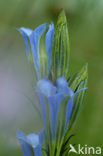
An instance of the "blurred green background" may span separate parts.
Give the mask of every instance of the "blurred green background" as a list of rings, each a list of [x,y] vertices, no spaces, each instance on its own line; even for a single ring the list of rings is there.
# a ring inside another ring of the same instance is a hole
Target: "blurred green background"
[[[22,151],[16,139],[16,133],[17,129],[22,129],[26,134],[36,132],[42,128],[42,124],[38,115],[36,111],[31,104],[30,99],[34,102],[33,85],[33,75],[31,67],[28,64],[25,54],[25,49],[23,40],[19,33],[15,30],[21,26],[28,27],[34,29],[40,24],[53,21],[55,23],[57,19],[58,14],[61,8],[64,8],[67,16],[70,41],[71,54],[70,57],[70,72],[72,76],[76,72],[80,70],[87,61],[89,65],[89,74],[88,91],[78,120],[73,130],[73,133],[76,134],[73,141],[75,143],[83,145],[87,144],[89,146],[99,146],[103,147],[103,84],[103,0],[40,0],[8,0],[6,1],[0,0],[0,156],[17,156],[22,155]]]

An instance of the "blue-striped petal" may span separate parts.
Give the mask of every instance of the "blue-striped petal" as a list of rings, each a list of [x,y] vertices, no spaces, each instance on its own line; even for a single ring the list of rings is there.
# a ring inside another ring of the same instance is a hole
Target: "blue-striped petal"
[[[63,75],[62,77],[60,77],[56,80],[57,90],[58,92],[63,93],[66,95],[68,95],[72,97],[74,93],[73,92],[69,86],[68,88],[68,83]]]
[[[57,90],[55,86],[53,85],[51,81],[45,78],[42,78],[42,79],[38,81],[37,86],[38,88],[41,92],[43,94],[47,97],[51,96],[56,94],[56,90]]]
[[[32,33],[34,31],[32,29],[21,27],[19,30],[25,33],[25,35],[29,37]]]
[[[19,142],[21,145],[23,152],[23,156],[31,156],[31,152],[30,148],[28,144],[20,140],[19,141]]]
[[[23,141],[26,142],[27,142],[27,138],[25,134],[20,130],[18,130],[16,135],[18,139]]]
[[[57,122],[57,118],[60,104],[62,100],[64,97],[64,95],[60,93],[57,94],[53,96],[48,97],[49,108],[50,114],[50,118],[52,131],[53,137],[55,134],[56,126]]]
[[[29,36],[31,46],[33,59],[36,71],[39,78],[40,78],[40,64],[39,49],[39,43],[41,36],[44,32],[46,29],[46,24],[41,24],[43,25],[38,26],[33,32],[30,36],[30,38]]]
[[[24,40],[24,41],[26,52],[27,59],[29,59],[29,46],[27,36],[29,36],[32,32],[32,30],[27,28],[23,28],[23,27],[19,29],[17,29],[21,34]]]
[[[21,145],[23,151],[23,155],[26,156],[31,156],[31,151],[29,145],[27,144],[27,140],[26,136],[23,132],[19,130],[18,132],[17,130],[17,137],[19,141],[19,142]]]
[[[41,145],[39,145],[34,148],[34,152],[35,156],[42,156],[42,149]]]
[[[67,130],[69,122],[71,115],[73,107],[73,101],[74,97],[73,95],[69,101],[68,101],[66,115],[66,128],[65,129]]]
[[[39,50],[39,42],[42,34],[45,32],[46,28],[46,24],[41,24],[43,25],[38,26],[34,31],[28,28],[21,27],[23,28],[18,29],[22,35],[23,36],[25,45],[27,58],[29,58],[29,46],[28,42],[27,37],[29,38],[32,51],[32,54],[35,67],[38,77],[39,79],[40,77],[40,65]]]
[[[30,147],[33,148],[35,155],[35,156],[39,155],[37,156],[42,156],[42,147],[41,149],[42,145],[42,142],[40,142],[41,140],[40,141],[41,137],[43,140],[43,131],[42,131],[38,134],[33,134],[35,133],[31,134],[30,134],[26,136],[23,132],[19,130],[17,133],[17,137],[22,147],[23,151],[23,155],[26,156],[31,156],[31,151]]]
[[[39,135],[35,134],[31,134],[27,135],[27,143],[30,144],[34,149],[39,143]]]
[[[44,123],[44,129],[46,126],[46,105],[45,98],[43,94],[37,91],[36,92],[39,98],[41,109],[42,119]]]
[[[51,58],[52,45],[54,33],[54,25],[52,22],[50,26],[49,24],[49,29],[47,33],[46,34],[45,41],[46,45],[46,49],[48,60],[48,74],[50,70]]]
[[[42,146],[44,139],[44,130],[45,132],[44,128],[43,128],[38,135],[39,135],[39,142]]]

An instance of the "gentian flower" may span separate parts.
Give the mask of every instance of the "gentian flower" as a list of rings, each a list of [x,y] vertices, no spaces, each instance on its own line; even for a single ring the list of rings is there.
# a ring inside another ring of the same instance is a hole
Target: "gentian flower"
[[[32,29],[22,27],[19,29],[18,30],[21,34],[23,37],[25,45],[26,51],[26,55],[28,60],[29,58],[29,48],[28,37],[30,42],[32,53],[34,65],[38,79],[40,79],[41,75],[42,77],[40,69],[40,63],[39,48],[39,42],[41,37],[46,30],[47,30],[48,24],[43,24],[39,26],[34,30],[30,30]],[[49,28],[46,34],[45,41],[46,45],[46,49],[48,61],[48,75],[50,71],[51,55],[51,48],[53,39],[54,31],[54,25],[52,22],[49,26]]]
[[[66,130],[67,130],[70,118],[73,106],[73,100],[75,95],[84,90],[88,88],[83,88],[79,90],[74,93],[68,85],[68,84],[64,76],[62,76],[56,80],[56,86],[54,86],[52,82],[49,80],[45,78],[42,78],[42,79],[38,81],[37,86],[38,90],[36,90],[37,93],[40,101],[42,116],[44,123],[44,127],[48,129],[47,125],[47,121],[49,117],[50,119],[51,125],[51,129],[53,137],[56,135],[56,130],[61,127],[64,126],[64,131],[62,131],[62,138],[65,134]],[[64,117],[63,115],[64,121],[62,126],[60,123],[61,123],[59,119],[59,126],[59,127],[56,127],[57,123],[57,119],[59,115],[59,112],[61,106],[63,112],[63,107],[67,107],[66,108],[64,111]],[[48,101],[48,105],[49,109],[48,109],[50,117],[48,116],[47,118],[47,114],[48,112],[46,111],[47,107],[46,102]],[[67,100],[63,102],[65,103],[62,103],[63,99],[64,100]],[[66,115],[66,120],[65,117],[65,113]],[[47,101],[46,100],[47,98]]]
[[[35,133],[31,134],[30,134],[26,136],[22,131],[18,130],[17,134],[17,138],[18,138],[20,143],[22,147],[24,156],[31,156],[31,148],[34,153],[34,155],[41,156],[42,156],[42,144],[43,136],[43,132],[41,132],[38,134],[33,134]]]
[[[68,146],[69,134],[68,129],[71,128],[75,120],[80,109],[80,107],[83,101],[87,84],[87,67],[83,69],[71,79],[69,72],[69,45],[68,41],[69,41],[68,35],[66,18],[63,10],[59,16],[55,30],[54,29],[54,25],[52,22],[50,25],[46,24],[39,25],[35,30],[33,30],[23,27],[17,30],[22,34],[24,40],[26,51],[28,61],[30,56],[29,48],[29,44],[28,39],[29,39],[32,52],[32,56],[35,70],[37,77],[36,86],[34,90],[39,98],[41,109],[42,118],[44,126],[43,130],[38,134],[31,134],[27,136],[22,132],[20,131],[17,132],[17,136],[21,145],[23,150],[24,156],[31,156],[31,148],[32,148],[35,156],[42,156],[43,152],[46,152],[46,155],[53,156],[59,156],[66,152],[68,153]],[[39,43],[41,37],[45,32],[46,55],[47,60],[40,59],[40,52],[39,47],[40,47]],[[42,75],[41,64],[44,63],[47,67],[47,74]]]

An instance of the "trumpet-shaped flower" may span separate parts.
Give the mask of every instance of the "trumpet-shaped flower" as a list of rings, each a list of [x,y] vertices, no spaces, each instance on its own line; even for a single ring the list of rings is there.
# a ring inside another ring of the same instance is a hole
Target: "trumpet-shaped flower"
[[[44,127],[48,126],[47,125],[47,113],[46,99],[47,99],[49,106],[50,119],[52,132],[53,136],[55,135],[56,131],[57,120],[59,113],[60,106],[61,108],[66,107],[65,113],[66,113],[66,122],[63,123],[65,128],[64,135],[68,126],[72,110],[73,106],[73,100],[75,95],[81,91],[87,89],[85,88],[81,89],[78,91],[74,93],[68,85],[68,84],[64,76],[62,76],[56,80],[56,86],[53,85],[51,81],[45,78],[42,78],[42,79],[38,81],[37,86],[38,90],[36,90],[37,93],[40,101],[42,116],[44,123]],[[67,98],[66,103],[62,104],[62,101]],[[62,105],[62,106],[59,105],[63,104]],[[63,125],[58,125],[61,126]],[[65,114],[63,115],[65,116]]]
[[[23,132],[19,130],[17,133],[17,138],[18,138],[20,143],[22,147],[24,156],[31,156],[31,148],[32,148],[35,155],[38,156],[42,156],[42,144],[43,136],[43,132],[41,132],[38,134],[30,134],[26,136]]]
[[[19,29],[18,30],[21,34],[23,37],[25,45],[27,58],[29,59],[29,48],[28,37],[30,42],[32,53],[34,65],[37,75],[38,79],[40,79],[41,75],[40,66],[40,62],[39,49],[39,45],[40,39],[44,32],[46,32],[48,26],[47,24],[43,24],[39,26],[34,30],[30,30],[32,29],[22,27]],[[49,26],[49,28],[46,34],[45,41],[46,45],[46,49],[48,61],[48,75],[50,71],[51,55],[51,48],[53,39],[54,31],[54,25],[52,22]]]

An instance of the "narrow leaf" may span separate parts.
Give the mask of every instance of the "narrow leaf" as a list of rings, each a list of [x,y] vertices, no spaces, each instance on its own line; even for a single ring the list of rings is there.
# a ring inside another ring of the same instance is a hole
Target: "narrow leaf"
[[[69,65],[69,55],[70,51],[69,46],[69,42],[68,31],[66,17],[64,11],[65,10],[62,10],[59,15],[55,29],[54,34],[53,46],[52,51],[51,69],[52,78],[55,82],[55,79],[63,75],[64,75],[65,79],[66,78],[68,77]]]

